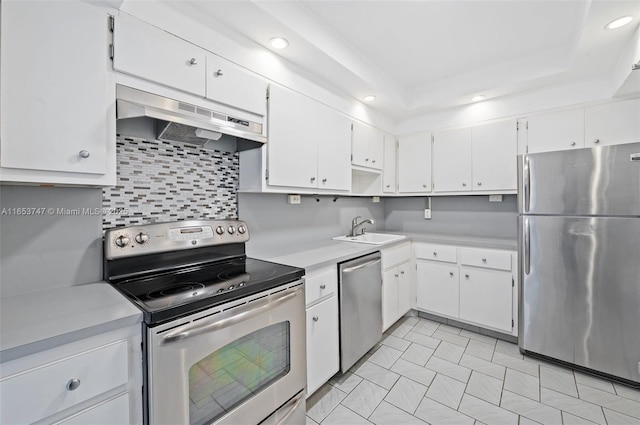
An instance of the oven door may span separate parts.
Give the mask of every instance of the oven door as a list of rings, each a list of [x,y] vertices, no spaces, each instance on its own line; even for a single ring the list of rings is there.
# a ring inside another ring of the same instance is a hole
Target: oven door
[[[242,300],[228,303],[148,330],[148,424],[257,424],[279,410],[283,416],[289,416],[285,410],[299,410],[299,402],[291,402],[306,386],[305,318],[304,285],[298,281],[295,285],[289,285],[250,296]]]

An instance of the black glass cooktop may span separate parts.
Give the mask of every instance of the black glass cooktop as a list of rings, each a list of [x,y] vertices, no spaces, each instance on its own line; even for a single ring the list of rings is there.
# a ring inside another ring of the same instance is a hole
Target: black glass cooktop
[[[113,283],[117,289],[144,311],[144,321],[148,324],[156,324],[249,295],[297,280],[305,274],[303,269],[245,257],[240,257],[227,260],[187,267],[167,272],[158,273]]]

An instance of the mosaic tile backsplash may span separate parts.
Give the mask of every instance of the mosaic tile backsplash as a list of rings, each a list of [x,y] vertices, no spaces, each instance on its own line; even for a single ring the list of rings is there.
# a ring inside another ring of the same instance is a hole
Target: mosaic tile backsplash
[[[237,192],[239,180],[239,158],[237,153],[231,153],[201,149],[197,146],[163,141],[117,136],[117,186],[103,188],[103,208],[109,212],[103,215],[103,229],[160,222],[193,219],[237,219]]]

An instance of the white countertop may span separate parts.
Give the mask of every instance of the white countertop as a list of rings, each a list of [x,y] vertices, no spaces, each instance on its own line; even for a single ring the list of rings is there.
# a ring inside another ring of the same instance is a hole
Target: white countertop
[[[142,312],[106,282],[90,284],[59,288],[0,299],[0,362],[6,361],[112,330],[142,322]]]
[[[387,231],[376,231],[376,233],[384,233],[404,235],[408,238],[379,245],[340,241],[336,241],[329,238],[317,240],[296,241],[288,244],[284,248],[252,249],[249,245],[247,252],[250,257],[289,265],[309,270],[320,267],[341,262],[407,241],[424,242],[494,249],[517,250],[517,238],[493,238],[469,236],[457,236],[441,234]]]

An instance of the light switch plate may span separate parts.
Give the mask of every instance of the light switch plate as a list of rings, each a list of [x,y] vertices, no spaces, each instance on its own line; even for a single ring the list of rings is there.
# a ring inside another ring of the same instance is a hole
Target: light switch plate
[[[372,198],[372,202],[375,203],[379,203],[380,201],[380,197],[378,196],[373,196]]]
[[[489,195],[489,202],[502,202],[503,200],[503,196],[501,195]]]
[[[425,209],[424,212],[424,218],[427,219],[431,219],[431,209]]]

